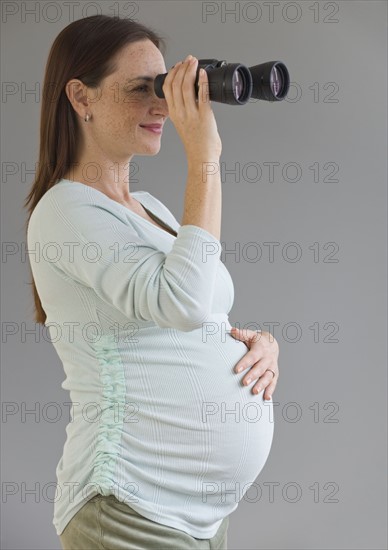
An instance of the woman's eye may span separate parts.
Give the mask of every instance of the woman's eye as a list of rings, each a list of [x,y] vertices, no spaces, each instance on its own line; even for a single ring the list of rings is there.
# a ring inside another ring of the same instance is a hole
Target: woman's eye
[[[135,87],[135,91],[147,92],[149,88],[147,87],[149,86],[140,86],[136,88]]]

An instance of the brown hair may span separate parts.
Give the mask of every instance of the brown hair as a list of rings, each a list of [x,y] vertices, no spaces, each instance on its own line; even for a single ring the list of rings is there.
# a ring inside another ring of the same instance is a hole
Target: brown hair
[[[165,40],[154,31],[129,18],[123,19],[114,16],[96,15],[74,21],[62,30],[52,45],[46,65],[42,94],[40,128],[40,142],[38,166],[31,190],[25,201],[24,206],[28,211],[28,218],[25,225],[27,231],[29,220],[35,207],[44,194],[59,181],[76,161],[76,154],[80,131],[75,112],[65,92],[65,86],[70,79],[77,78],[90,87],[97,87],[103,79],[114,72],[116,68],[113,59],[120,49],[130,43],[148,39],[152,41],[164,55],[166,45]],[[35,306],[35,322],[44,324],[47,317],[44,311],[32,276],[33,295]]]

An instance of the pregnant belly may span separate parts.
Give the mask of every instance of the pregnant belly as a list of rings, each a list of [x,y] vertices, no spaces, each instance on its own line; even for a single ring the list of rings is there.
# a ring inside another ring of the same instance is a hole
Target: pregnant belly
[[[223,492],[236,491],[230,498],[239,500],[260,473],[269,455],[274,429],[272,400],[264,401],[263,396],[264,390],[257,394],[252,394],[252,385],[245,387],[240,383],[246,372],[236,374],[233,369],[237,363],[248,351],[248,347],[225,332],[231,328],[226,314],[218,314],[200,329],[189,332],[148,328],[137,333],[138,344],[132,342],[123,355],[128,359],[124,364],[127,379],[126,398],[132,421],[124,423],[123,445],[132,450],[130,460],[138,463],[139,468],[145,464],[150,468],[157,463],[165,486],[173,485],[175,491],[202,493],[202,496],[220,502]],[[188,474],[192,480],[191,490],[187,482]],[[156,340],[159,348],[154,350]]]

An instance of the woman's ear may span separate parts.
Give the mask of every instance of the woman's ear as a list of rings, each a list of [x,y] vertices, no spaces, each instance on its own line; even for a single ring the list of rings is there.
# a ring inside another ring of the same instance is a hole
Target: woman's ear
[[[72,106],[75,111],[80,117],[85,118],[86,111],[90,111],[90,101],[88,100],[87,91],[88,89],[86,85],[77,79],[72,79],[66,84],[65,91],[68,98]]]

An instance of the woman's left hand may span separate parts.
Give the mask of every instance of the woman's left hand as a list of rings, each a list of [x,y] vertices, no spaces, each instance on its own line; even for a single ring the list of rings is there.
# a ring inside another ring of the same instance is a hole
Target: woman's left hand
[[[244,370],[250,367],[249,371],[245,376],[242,384],[247,385],[255,380],[259,379],[252,389],[253,393],[258,394],[265,387],[264,399],[270,399],[275,389],[279,375],[278,362],[279,350],[279,346],[274,336],[269,333],[264,331],[258,332],[251,330],[232,327],[230,333],[233,337],[244,342],[247,346],[249,350],[245,356],[237,363],[234,369],[236,373]]]

